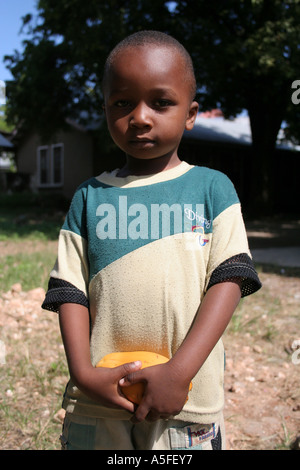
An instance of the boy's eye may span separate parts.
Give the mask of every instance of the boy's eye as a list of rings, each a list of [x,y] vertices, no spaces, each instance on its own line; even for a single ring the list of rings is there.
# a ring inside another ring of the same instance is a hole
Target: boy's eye
[[[115,102],[115,106],[119,108],[123,108],[128,106],[129,104],[129,102],[125,100],[119,100]]]
[[[164,99],[160,99],[155,102],[155,106],[161,108],[165,108],[172,105],[172,102],[168,101],[170,100]]]
[[[170,100],[166,99],[158,99],[154,101],[152,105],[153,107],[159,109],[163,109],[173,105],[173,104]],[[114,106],[118,108],[125,108],[134,107],[135,105],[131,101],[125,100],[118,100],[114,102]]]

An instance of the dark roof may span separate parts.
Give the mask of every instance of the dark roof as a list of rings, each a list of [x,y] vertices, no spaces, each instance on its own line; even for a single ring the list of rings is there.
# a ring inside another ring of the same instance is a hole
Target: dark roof
[[[207,116],[205,112],[198,115],[193,129],[184,133],[184,138],[188,140],[199,140],[223,143],[229,143],[250,146],[252,142],[250,123],[248,116],[240,116],[231,120],[226,119],[223,117]],[[293,145],[291,142],[287,142],[280,139],[282,132],[281,130],[278,135],[277,148],[279,149],[292,150],[300,150],[300,146]]]
[[[13,148],[13,144],[0,133],[0,148]]]

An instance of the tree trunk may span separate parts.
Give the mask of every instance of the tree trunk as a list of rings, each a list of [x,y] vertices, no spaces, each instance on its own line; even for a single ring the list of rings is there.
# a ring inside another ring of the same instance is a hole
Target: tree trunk
[[[252,156],[250,166],[249,176],[251,179],[249,186],[250,190],[248,195],[247,210],[254,215],[262,215],[273,214],[276,209],[274,204],[275,184],[275,153],[277,137],[283,118],[283,108],[279,102],[271,99],[267,104],[258,105],[258,102],[263,103],[257,96],[255,100],[249,104],[248,110],[252,135]]]

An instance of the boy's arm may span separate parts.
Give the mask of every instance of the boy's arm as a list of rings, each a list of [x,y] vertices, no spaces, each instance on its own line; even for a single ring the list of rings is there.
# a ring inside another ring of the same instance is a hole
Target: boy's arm
[[[144,381],[147,385],[145,398],[135,412],[134,421],[139,422],[145,419],[154,420],[178,414],[184,405],[188,392],[189,383],[199,370],[225,330],[241,298],[241,291],[238,283],[230,281],[214,285],[207,292],[200,306],[193,324],[183,343],[168,363],[134,372],[121,381],[121,385]]]
[[[129,363],[113,369],[93,367],[90,356],[90,327],[89,310],[84,306],[79,304],[65,303],[60,306],[59,311],[59,319],[61,332],[68,364],[70,375],[73,382],[84,394],[106,406],[114,408],[122,408],[132,412],[134,411],[134,405],[124,397],[117,382],[125,375],[139,369],[141,365],[140,363]]]
[[[186,338],[174,356],[171,361],[176,365],[176,368],[181,369],[181,373],[185,372],[191,378],[195,376],[222,335],[230,321],[235,310],[241,298],[241,291],[238,282],[228,282],[219,283],[213,286],[209,289],[204,297],[192,327]]]

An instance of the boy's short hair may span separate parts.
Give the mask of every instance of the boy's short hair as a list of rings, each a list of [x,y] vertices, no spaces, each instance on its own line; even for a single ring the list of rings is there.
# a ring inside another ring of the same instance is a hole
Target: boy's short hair
[[[131,34],[118,43],[110,53],[105,62],[102,83],[102,89],[104,89],[108,73],[118,53],[128,47],[145,46],[154,45],[175,48],[184,60],[186,65],[185,70],[187,77],[187,79],[190,83],[192,101],[195,97],[196,93],[196,81],[192,59],[190,55],[181,43],[173,37],[163,32],[152,30],[144,30]]]

